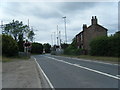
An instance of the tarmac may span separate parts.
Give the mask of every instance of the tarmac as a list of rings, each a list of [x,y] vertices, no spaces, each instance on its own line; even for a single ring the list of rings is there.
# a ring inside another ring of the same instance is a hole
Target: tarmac
[[[2,88],[49,88],[49,85],[46,80],[40,69],[39,70],[38,66],[35,61],[33,57],[32,57],[28,60],[17,60],[10,62],[6,62],[2,63]]]

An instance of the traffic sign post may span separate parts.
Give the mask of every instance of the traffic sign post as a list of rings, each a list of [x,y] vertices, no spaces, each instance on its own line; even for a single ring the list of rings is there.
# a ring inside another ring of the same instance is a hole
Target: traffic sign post
[[[30,53],[31,48],[31,44],[30,41],[29,43],[27,39],[23,45],[24,47],[24,51],[27,55],[28,56],[29,51]]]

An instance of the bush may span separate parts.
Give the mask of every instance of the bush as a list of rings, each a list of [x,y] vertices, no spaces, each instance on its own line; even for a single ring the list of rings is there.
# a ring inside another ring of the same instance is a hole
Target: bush
[[[6,56],[13,56],[18,55],[18,49],[17,42],[10,36],[6,35],[2,35],[2,54]]]
[[[80,55],[84,52],[83,51],[82,49],[78,49],[71,45],[70,45],[64,50],[64,54],[71,55]]]
[[[31,53],[40,54],[44,53],[43,52],[43,45],[39,43],[32,43],[32,46]]]
[[[51,52],[50,47],[51,49],[51,45],[47,43],[46,42],[43,46],[45,50],[45,53],[50,53]]]
[[[120,53],[120,34],[115,34],[115,35],[107,37],[101,37],[93,39],[90,43],[90,49],[91,47],[90,54],[90,55],[105,56],[112,56],[119,57],[120,56],[119,51]]]
[[[0,33],[0,57],[2,54],[2,35]]]
[[[108,38],[108,48],[109,48],[108,52],[108,56],[113,56],[120,57],[120,34],[115,34],[117,35],[111,36]]]
[[[24,45],[23,47],[24,41],[18,41],[20,42],[16,42],[18,43],[18,47],[20,52],[24,52]]]
[[[62,44],[61,45],[62,49],[66,49],[69,45],[69,44],[64,43]]]
[[[92,55],[105,56],[107,55],[108,49],[108,39],[107,41],[108,37],[104,36],[105,37],[100,37],[93,39],[90,43],[91,50],[90,51],[91,56]]]

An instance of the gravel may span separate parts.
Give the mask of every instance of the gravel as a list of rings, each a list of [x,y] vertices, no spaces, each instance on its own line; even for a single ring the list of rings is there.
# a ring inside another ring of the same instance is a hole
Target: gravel
[[[32,57],[31,59],[27,60],[14,60],[16,61],[2,63],[2,88],[42,88],[42,86],[40,78],[40,73],[38,72],[36,63]]]

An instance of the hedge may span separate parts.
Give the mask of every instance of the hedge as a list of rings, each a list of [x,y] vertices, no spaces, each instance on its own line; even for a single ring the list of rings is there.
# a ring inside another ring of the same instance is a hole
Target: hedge
[[[112,36],[106,37],[108,36],[104,37],[99,37],[94,39],[90,42],[90,46],[91,50],[90,51],[90,55],[103,56],[112,56],[119,57],[120,56],[119,51],[120,53],[120,34],[117,34],[116,36],[116,34]]]
[[[32,43],[32,46],[31,53],[40,54],[44,53],[43,52],[43,45],[40,43]]]
[[[64,54],[69,55],[81,55],[83,53],[83,49],[78,49],[71,45],[70,45],[64,50]]]
[[[17,43],[11,36],[7,35],[2,35],[2,54],[6,56],[13,56],[18,55],[18,48]]]

